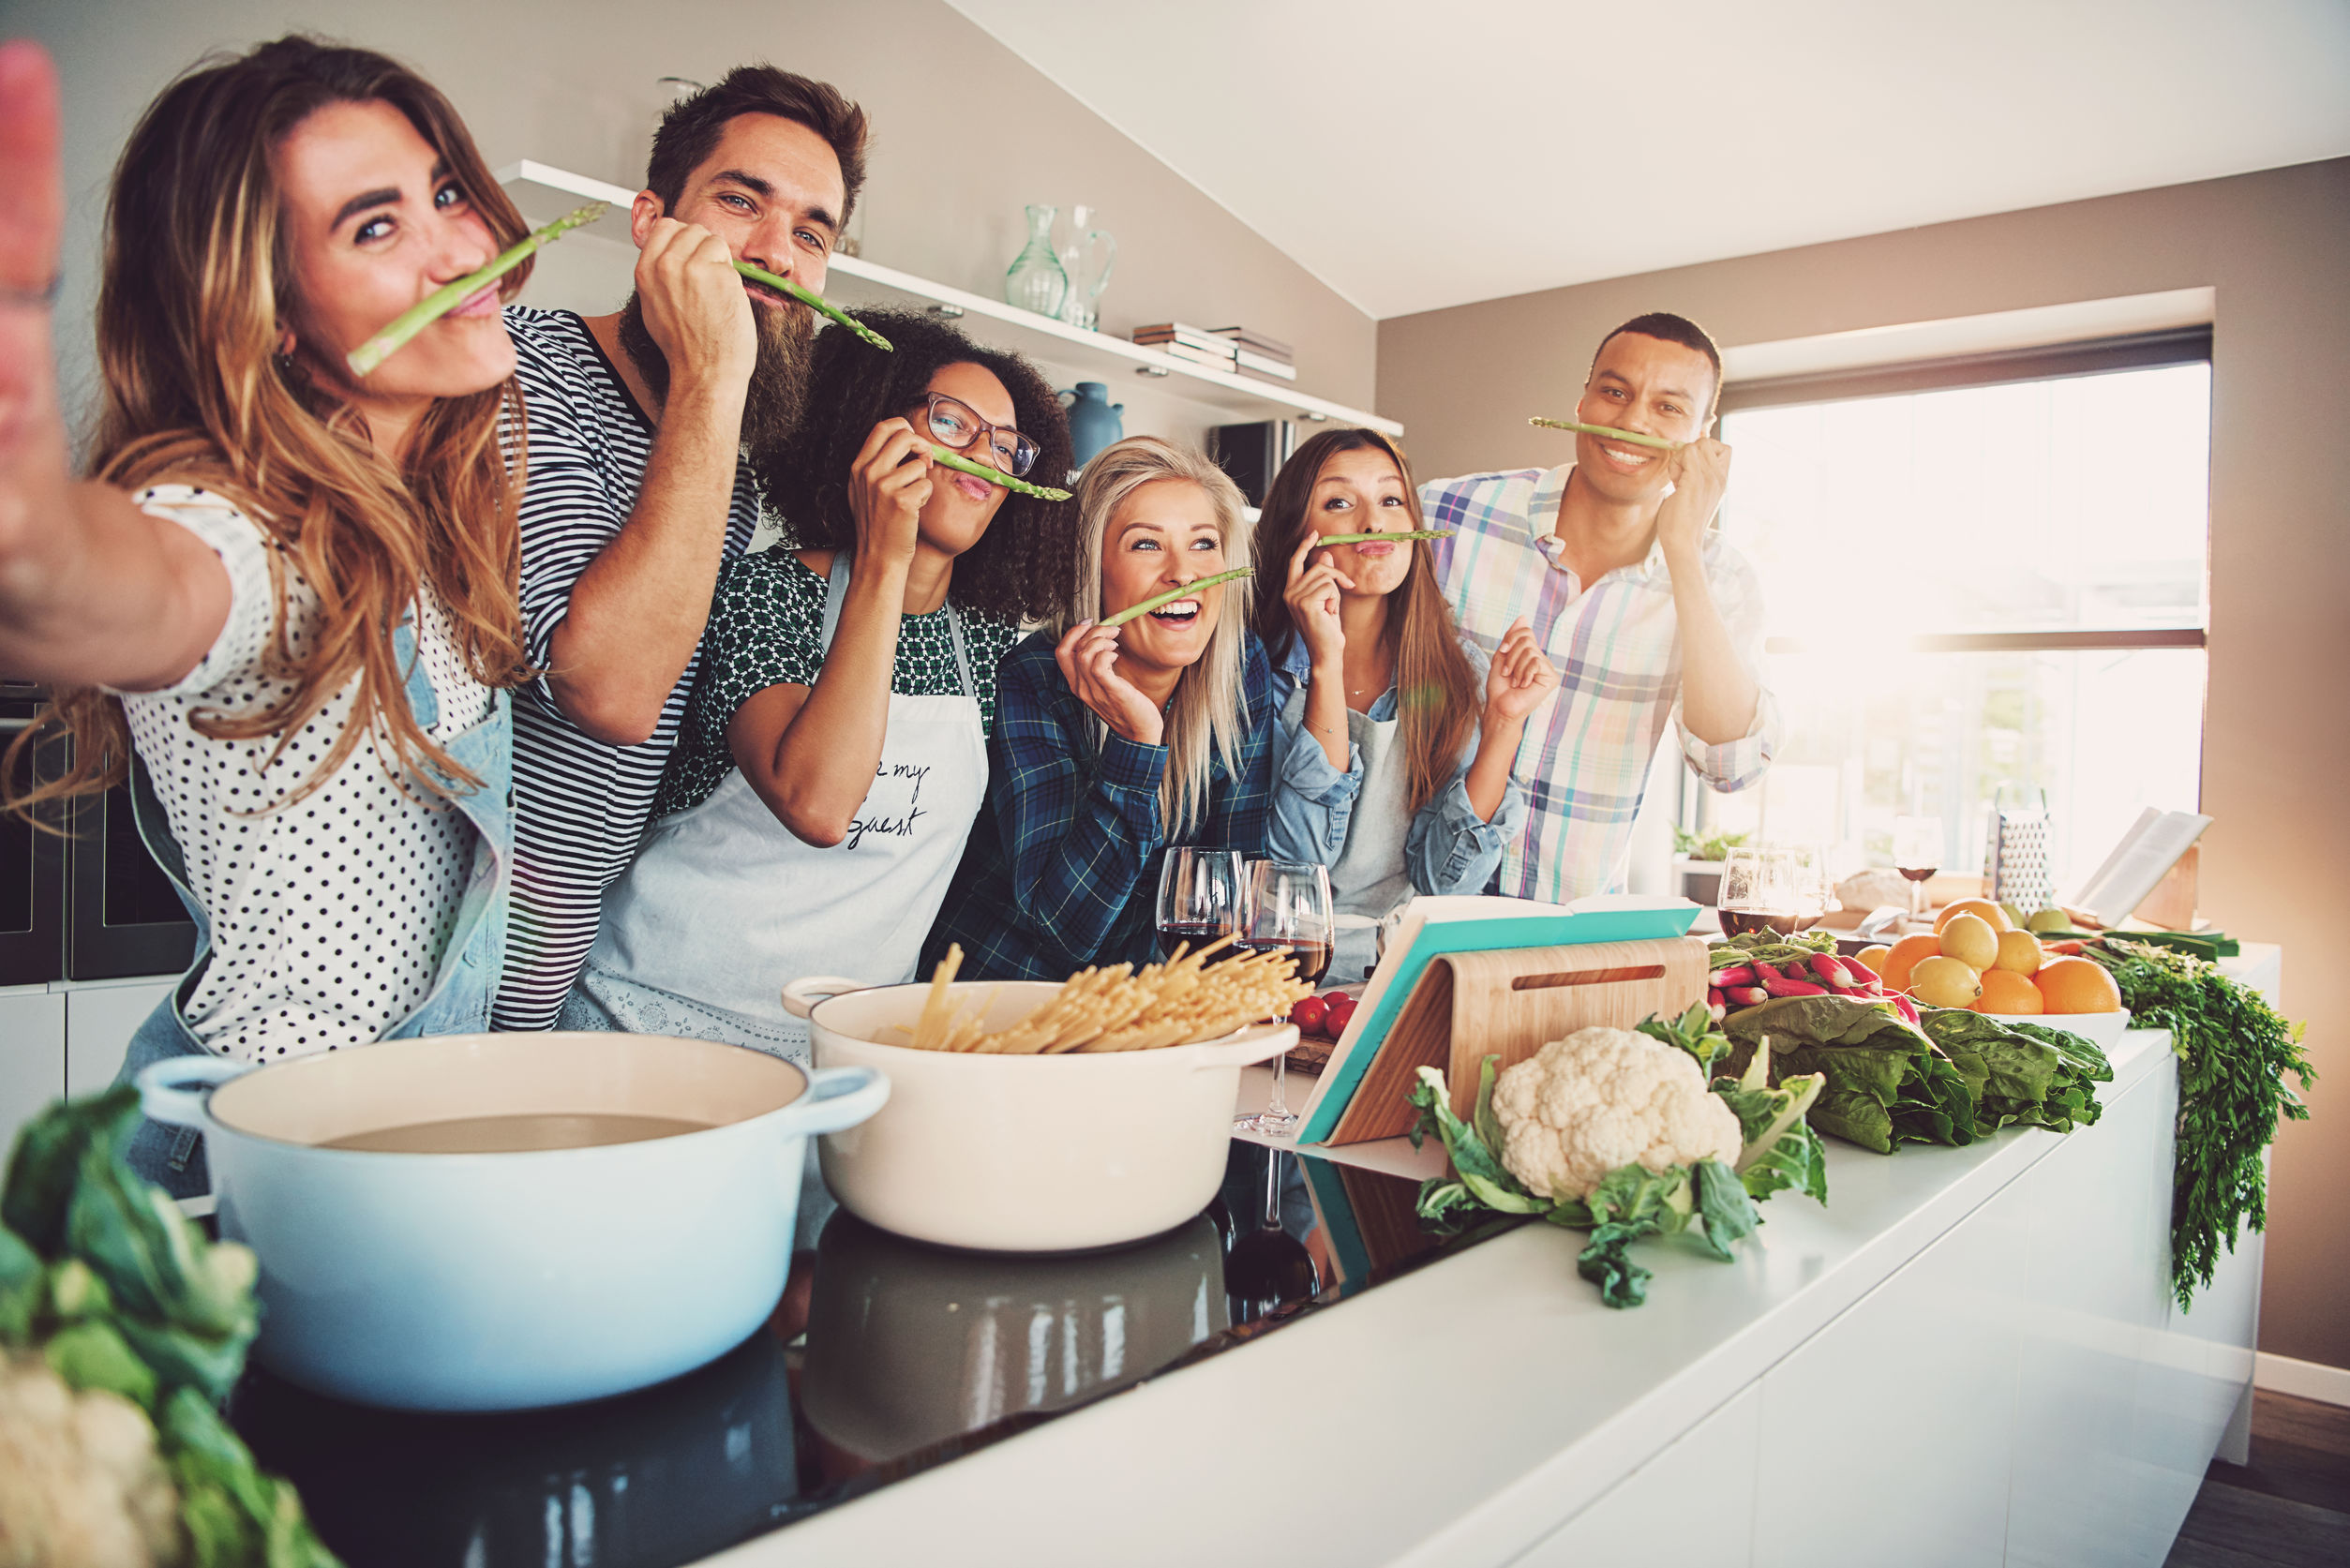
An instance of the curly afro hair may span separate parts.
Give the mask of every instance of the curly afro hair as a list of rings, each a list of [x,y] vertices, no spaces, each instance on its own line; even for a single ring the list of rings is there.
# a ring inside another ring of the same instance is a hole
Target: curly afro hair
[[[1054,391],[1026,359],[976,344],[952,326],[928,315],[870,308],[851,313],[892,343],[892,352],[877,351],[838,327],[819,332],[812,352],[804,416],[792,437],[777,449],[754,458],[768,500],[784,520],[791,544],[803,549],[853,549],[856,535],[846,485],[856,457],[876,425],[920,403],[937,371],[952,364],[977,364],[995,376],[1010,396],[1019,430],[1040,444],[1040,455],[1026,477],[1044,485],[1064,484],[1073,456],[1065,417]],[[1008,494],[980,541],[956,561],[950,595],[958,605],[1025,622],[1043,620],[1057,611],[1075,571],[1078,527],[1074,504],[1041,500],[1014,491]]]

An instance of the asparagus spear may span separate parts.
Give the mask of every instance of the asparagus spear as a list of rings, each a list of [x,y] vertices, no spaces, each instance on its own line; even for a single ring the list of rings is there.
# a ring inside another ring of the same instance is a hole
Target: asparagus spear
[[[1669,452],[1678,450],[1685,443],[1608,426],[1534,416],[1529,419],[1529,425],[1538,427],[1556,429],[1616,440]]]
[[[1320,539],[1316,547],[1382,541],[1434,540],[1452,536],[1454,530],[1415,530],[1343,533],[1325,536]]]
[[[893,348],[887,338],[857,321],[819,295],[790,279],[738,260],[733,264],[738,272],[748,278],[782,291],[818,311],[849,330],[867,344],[886,351]]]
[[[934,460],[943,465],[978,477],[1015,492],[1052,501],[1070,500],[1071,492],[1055,487],[1035,485],[1005,473],[990,466],[968,459],[943,447],[933,445],[931,455]]]
[[[1103,628],[1114,629],[1179,599],[1198,594],[1206,588],[1253,575],[1253,568],[1242,567],[1204,577],[1190,584],[1157,594],[1125,609],[1101,619],[1099,623]]]
[[[545,246],[574,229],[597,220],[608,211],[608,202],[591,202],[533,231],[479,271],[439,289],[346,356],[352,374],[363,378],[440,318]]]

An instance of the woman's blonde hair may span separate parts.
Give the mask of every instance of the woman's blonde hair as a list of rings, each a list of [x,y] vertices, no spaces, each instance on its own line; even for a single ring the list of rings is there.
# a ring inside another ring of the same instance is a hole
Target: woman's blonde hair
[[[1164,728],[1169,757],[1160,790],[1161,819],[1171,839],[1186,831],[1206,810],[1212,757],[1220,755],[1228,773],[1237,777],[1249,717],[1243,710],[1242,681],[1252,578],[1223,584],[1224,596],[1205,655],[1178,678]],[[1250,533],[1242,495],[1229,476],[1205,455],[1155,437],[1136,436],[1108,446],[1086,464],[1074,496],[1079,514],[1079,561],[1070,601],[1052,629],[1057,637],[1081,621],[1100,620],[1105,537],[1123,505],[1145,485],[1172,480],[1197,485],[1208,499],[1217,521],[1226,569],[1250,565]]]
[[[96,477],[127,489],[178,479],[222,491],[270,536],[276,620],[265,665],[292,686],[283,699],[245,712],[197,711],[193,727],[215,739],[279,737],[269,761],[355,678],[351,714],[335,744],[289,800],[315,790],[365,738],[395,777],[438,798],[479,784],[415,720],[392,636],[427,584],[445,606],[468,670],[487,685],[514,686],[528,675],[518,603],[520,404],[514,383],[432,404],[397,463],[378,455],[356,411],[276,349],[299,315],[272,152],[309,114],[336,102],[384,102],[400,111],[441,158],[502,249],[528,231],[452,106],[431,84],[386,56],[291,35],[232,59],[202,61],[163,91],[134,128],[117,167],[109,203],[97,329],[103,403],[90,466]],[[125,777],[130,747],[120,702],[95,688],[65,688],[20,748],[64,728],[75,743],[67,776],[9,804],[103,789]],[[320,608],[302,657],[294,656],[287,613],[288,570],[314,590]],[[528,277],[529,261],[503,277],[501,293],[510,299]]]

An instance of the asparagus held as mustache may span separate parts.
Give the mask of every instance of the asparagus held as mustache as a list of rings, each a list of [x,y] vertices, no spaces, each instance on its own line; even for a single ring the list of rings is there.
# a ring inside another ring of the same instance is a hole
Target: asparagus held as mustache
[[[346,356],[346,363],[354,377],[364,378],[435,321],[544,246],[576,228],[596,221],[608,211],[608,202],[589,203],[533,231],[478,271],[435,291]]]

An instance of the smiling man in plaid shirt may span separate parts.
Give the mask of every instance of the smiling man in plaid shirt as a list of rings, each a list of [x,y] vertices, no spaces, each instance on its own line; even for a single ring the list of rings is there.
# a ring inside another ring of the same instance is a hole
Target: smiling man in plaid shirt
[[[1779,716],[1760,676],[1764,617],[1759,580],[1749,562],[1709,528],[1728,484],[1730,449],[1705,435],[1719,399],[1720,352],[1699,326],[1677,315],[1652,312],[1628,321],[1603,339],[1585,382],[1578,420],[1687,443],[1673,451],[1579,434],[1574,464],[1430,482],[1419,492],[1428,526],[1455,531],[1434,545],[1441,576],[1460,626],[1490,650],[1520,616],[1562,676],[1558,696],[1529,722],[1515,770],[1529,800],[1524,835],[1506,849],[1497,880],[1501,893],[1558,902],[1624,888],[1633,824],[1653,756],[1669,724],[1677,728],[1686,763],[1717,790],[1740,790],[1759,781],[1779,741]]]

